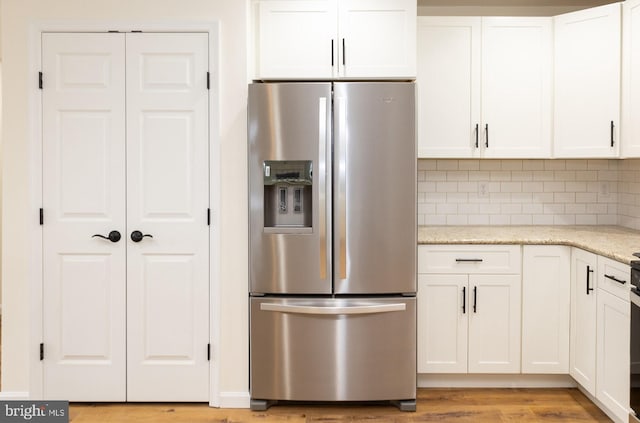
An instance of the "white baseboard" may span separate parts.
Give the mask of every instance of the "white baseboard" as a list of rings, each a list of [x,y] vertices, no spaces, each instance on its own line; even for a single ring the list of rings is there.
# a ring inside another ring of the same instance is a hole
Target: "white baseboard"
[[[250,408],[250,396],[249,392],[220,392],[220,399],[219,403],[221,408]]]
[[[495,374],[490,375],[486,374],[418,374],[418,388],[529,388],[572,388],[577,386],[576,382],[568,375],[549,375]]]
[[[0,392],[0,401],[9,401],[14,400],[16,401],[29,400],[29,392],[10,392],[4,391],[6,392]]]

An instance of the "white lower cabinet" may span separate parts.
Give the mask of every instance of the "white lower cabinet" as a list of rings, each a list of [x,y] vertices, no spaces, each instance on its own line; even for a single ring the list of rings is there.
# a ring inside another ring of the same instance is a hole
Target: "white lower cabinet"
[[[522,373],[535,374],[567,374],[569,370],[570,282],[570,266],[571,248],[566,246],[527,245],[523,247],[522,296]]]
[[[546,245],[419,245],[418,250],[418,374],[503,374],[514,373],[547,375],[568,373],[614,421],[627,422],[629,410],[630,334],[630,269],[628,265],[574,247]]]
[[[620,421],[626,422],[629,413],[630,335],[630,314],[629,285],[630,269],[627,265],[599,256],[598,261],[598,271],[596,346],[596,398]]]
[[[597,255],[573,247],[571,261],[571,317],[570,340],[570,365],[569,374],[590,394],[595,395],[596,375],[596,288],[595,273],[597,266]]]
[[[520,373],[520,301],[521,297],[520,254],[519,246],[419,246],[418,302],[418,373]],[[505,269],[503,274],[484,274],[484,265]],[[431,273],[436,265],[441,273]]]

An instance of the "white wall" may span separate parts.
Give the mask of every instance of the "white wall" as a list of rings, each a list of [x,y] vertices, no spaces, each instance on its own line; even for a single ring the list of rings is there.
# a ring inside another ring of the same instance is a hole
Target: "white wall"
[[[213,258],[219,261],[221,276],[221,306],[222,326],[221,339],[212,341],[222,350],[214,350],[214,358],[220,366],[220,391],[224,392],[248,392],[247,255],[246,132],[246,40],[248,4],[243,0],[1,0],[1,33],[3,61],[2,84],[3,88],[3,159],[2,264],[3,295],[2,362],[2,392],[29,392],[29,351],[35,345],[29,345],[31,323],[29,309],[31,298],[28,281],[29,232],[33,230],[35,211],[30,209],[29,144],[28,97],[35,81],[28,77],[34,74],[28,63],[30,52],[29,36],[32,25],[59,20],[67,22],[103,22],[107,20],[138,21],[160,23],[165,22],[218,21],[220,30],[219,65],[220,110],[219,117],[220,127],[211,129],[218,132],[221,147],[220,174],[222,178],[220,220],[221,256]]]

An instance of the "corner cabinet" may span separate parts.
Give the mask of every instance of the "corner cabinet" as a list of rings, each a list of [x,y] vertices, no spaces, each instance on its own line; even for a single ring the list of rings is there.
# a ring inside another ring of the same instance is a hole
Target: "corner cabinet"
[[[552,18],[458,17],[419,17],[418,22],[418,155],[425,158],[438,157],[460,158],[471,157],[504,158],[545,158],[551,155],[551,86]]]
[[[640,114],[640,0],[626,0],[623,4],[623,29],[622,52],[623,63],[622,74],[622,109],[623,113],[622,122],[621,156],[626,158],[633,157],[640,157],[640,119],[637,118]]]
[[[352,79],[365,78],[414,79],[416,72],[416,28],[417,6],[416,0],[261,0],[254,3],[254,32],[256,79],[332,79],[337,78]]]
[[[520,373],[520,329],[521,251],[519,246],[439,245],[421,245],[418,249],[418,373]]]
[[[571,301],[570,354],[570,366],[569,373],[586,391],[595,396],[596,370],[596,312],[597,308],[596,297],[596,280],[597,258],[595,254],[573,247],[571,258]]]
[[[564,158],[617,157],[619,152],[620,103],[621,15],[621,3],[607,5],[561,15],[555,17],[555,38],[554,147],[555,157]]]

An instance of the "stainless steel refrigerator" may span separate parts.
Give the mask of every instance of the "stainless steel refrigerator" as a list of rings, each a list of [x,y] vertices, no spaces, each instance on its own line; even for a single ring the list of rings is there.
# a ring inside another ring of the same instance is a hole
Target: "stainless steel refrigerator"
[[[410,82],[294,82],[290,83],[254,83],[249,85],[248,128],[250,279],[250,380],[252,409],[265,409],[274,401],[393,401],[405,410],[415,410],[416,384],[416,189],[415,86]]]

